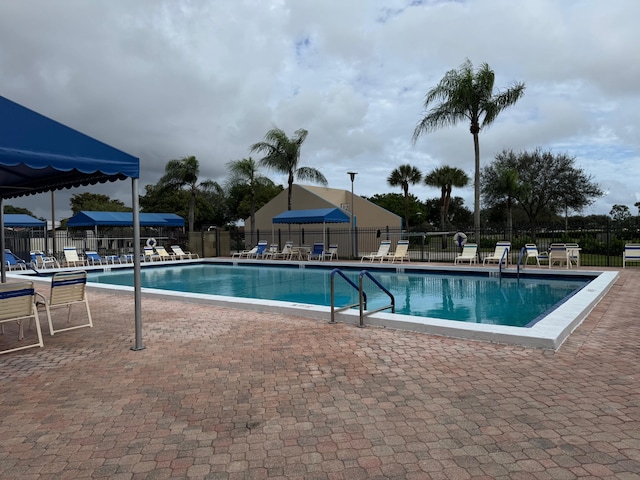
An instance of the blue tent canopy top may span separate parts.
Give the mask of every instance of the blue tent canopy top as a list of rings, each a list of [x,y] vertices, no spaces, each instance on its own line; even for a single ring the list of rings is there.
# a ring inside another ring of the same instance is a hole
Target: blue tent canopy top
[[[107,226],[133,226],[132,212],[113,212],[91,211],[81,211],[69,219],[67,223],[67,227],[84,227]],[[183,218],[175,214],[169,213],[140,213],[140,226],[154,226],[177,227],[183,227],[185,222]]]
[[[7,199],[55,190],[131,178],[139,178],[139,159],[62,124],[0,96],[0,197]]]
[[[322,208],[324,209],[294,210],[286,211],[272,218],[272,223],[283,224],[292,224],[337,223],[350,223],[350,218],[345,212],[338,208]]]
[[[26,214],[4,214],[4,227],[14,227],[37,228],[43,228],[46,226],[46,222]]]

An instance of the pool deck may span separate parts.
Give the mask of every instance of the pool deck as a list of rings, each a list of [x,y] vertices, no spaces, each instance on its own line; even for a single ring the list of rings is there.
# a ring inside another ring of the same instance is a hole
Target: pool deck
[[[49,336],[45,319],[41,317],[45,346],[0,356],[0,478],[41,479],[90,478],[131,479],[143,478],[288,479],[640,479],[640,268],[622,269],[614,285],[558,351],[465,340],[385,328],[361,328],[277,313],[264,313],[158,298],[144,298],[142,305],[145,350],[134,351],[133,301],[120,295],[94,290],[88,292],[95,326]]]

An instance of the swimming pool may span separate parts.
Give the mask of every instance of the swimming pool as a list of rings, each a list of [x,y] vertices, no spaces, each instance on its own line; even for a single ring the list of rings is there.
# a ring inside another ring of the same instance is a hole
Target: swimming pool
[[[559,305],[585,287],[593,277],[537,278],[519,278],[505,275],[500,278],[483,273],[404,271],[384,269],[373,271],[372,275],[395,296],[395,313],[399,315],[516,327],[530,327]],[[288,267],[263,265],[259,266],[206,264],[183,264],[156,268],[146,268],[141,271],[141,287],[172,291],[322,306],[331,306],[330,283],[330,269]],[[89,274],[89,282],[126,286],[133,286],[133,271],[119,269],[110,271],[96,271]],[[338,275],[335,280],[335,305],[339,307],[357,302],[358,292]],[[389,298],[365,276],[364,283],[368,310],[374,310],[389,304]],[[357,285],[360,268],[342,270]]]

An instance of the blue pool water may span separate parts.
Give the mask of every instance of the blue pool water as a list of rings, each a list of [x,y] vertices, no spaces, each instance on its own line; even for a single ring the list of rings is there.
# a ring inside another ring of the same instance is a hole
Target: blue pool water
[[[590,279],[572,278],[559,280],[548,278],[497,278],[482,274],[475,275],[438,272],[398,273],[394,271],[373,271],[372,275],[394,295],[398,314],[477,323],[524,327],[530,326],[587,284]],[[157,268],[144,268],[141,272],[141,287],[165,290],[299,303],[329,306],[331,302],[330,293],[330,269],[316,268],[295,268],[260,266],[240,266],[205,264],[192,264]],[[109,272],[96,271],[89,274],[90,282],[127,286],[133,286],[133,271],[129,269],[115,269]],[[343,279],[335,276],[335,306],[339,307],[357,302],[357,291]],[[389,304],[389,298],[364,277],[364,289],[368,298],[368,309],[374,309]],[[345,274],[358,285],[359,270],[344,270]]]

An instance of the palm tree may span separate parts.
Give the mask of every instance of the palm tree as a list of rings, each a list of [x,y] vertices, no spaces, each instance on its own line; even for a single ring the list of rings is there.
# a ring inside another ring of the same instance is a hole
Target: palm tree
[[[161,189],[166,190],[170,189],[175,190],[179,190],[187,187],[190,197],[188,217],[189,231],[191,234],[194,230],[195,216],[195,204],[196,196],[201,192],[210,191],[218,188],[217,184],[211,180],[207,180],[198,184],[199,168],[199,163],[195,156],[182,157],[184,158],[170,160],[165,167],[165,175],[159,180],[158,184]]]
[[[467,59],[461,66],[459,70],[449,70],[435,87],[428,91],[424,103],[426,114],[416,127],[413,134],[414,144],[422,133],[427,133],[446,126],[452,126],[467,119],[470,123],[470,132],[473,136],[475,159],[474,194],[474,221],[476,233],[478,238],[480,227],[480,163],[479,134],[482,128],[487,126],[494,122],[501,111],[514,104],[524,95],[525,85],[518,82],[505,91],[493,93],[495,74],[486,63],[481,64],[480,68],[474,73],[472,63]],[[434,102],[439,103],[433,107]]]
[[[231,187],[239,185],[249,185],[250,207],[251,238],[249,243],[254,244],[255,220],[256,198],[256,188],[261,185],[272,184],[271,180],[266,177],[259,174],[259,169],[258,165],[253,158],[249,157],[241,160],[231,161],[226,164],[230,172],[230,176],[227,182],[227,186]]]
[[[253,144],[250,148],[250,152],[257,152],[266,154],[259,160],[260,164],[284,174],[288,175],[288,210],[291,210],[292,187],[294,179],[303,180],[307,180],[325,185],[328,183],[325,177],[319,170],[309,167],[299,167],[300,155],[301,147],[308,134],[308,130],[302,129],[296,130],[292,138],[288,138],[284,131],[278,128],[273,128],[267,132],[263,141]]]
[[[395,187],[399,186],[402,188],[404,196],[404,217],[405,229],[409,229],[409,185],[414,185],[418,183],[422,180],[422,174],[419,169],[406,163],[393,170],[387,179],[388,185]]]
[[[428,174],[425,178],[425,184],[429,186],[438,187],[441,189],[441,210],[440,214],[441,224],[441,229],[443,232],[446,230],[447,216],[451,198],[452,187],[462,188],[469,183],[469,177],[464,171],[455,167],[443,166],[435,169]],[[443,248],[446,248],[446,236],[443,236]]]

